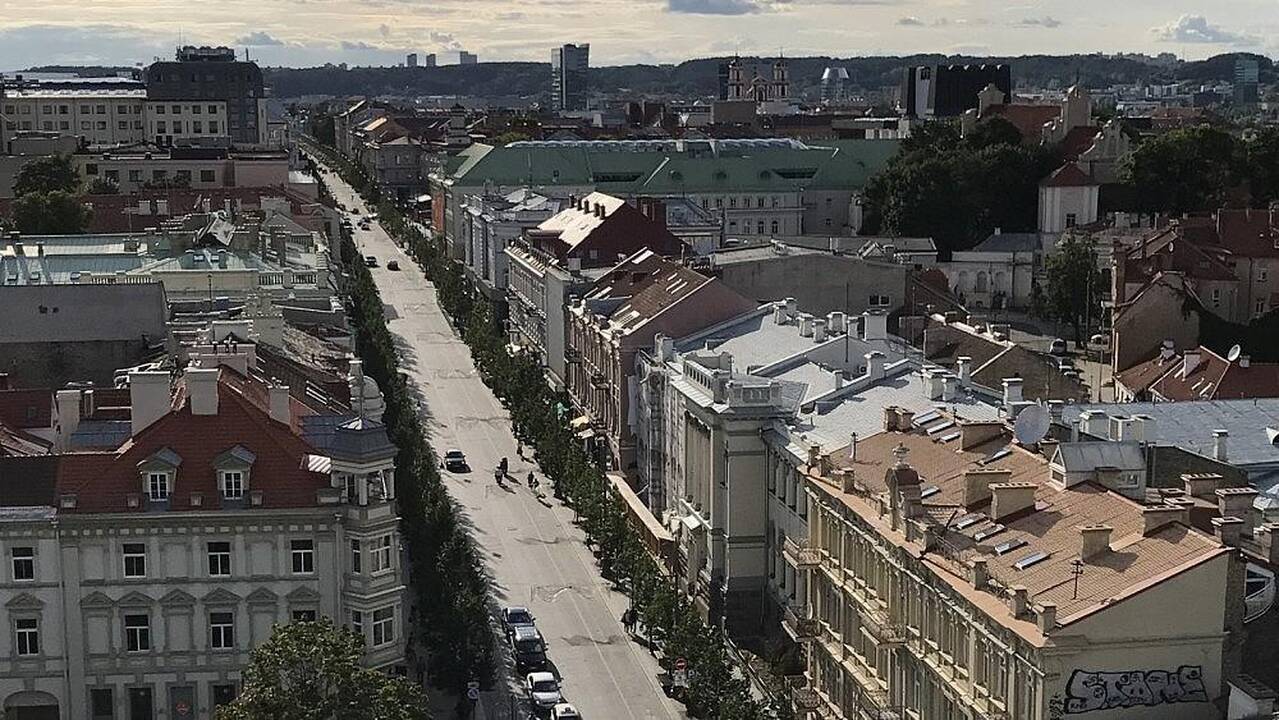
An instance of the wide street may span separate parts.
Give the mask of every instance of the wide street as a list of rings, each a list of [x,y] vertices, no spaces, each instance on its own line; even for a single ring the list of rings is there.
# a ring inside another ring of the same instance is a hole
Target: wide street
[[[548,655],[562,681],[565,698],[574,704],[587,720],[665,720],[685,717],[682,706],[666,697],[657,682],[658,665],[646,649],[627,638],[619,619],[628,601],[602,579],[569,510],[552,500],[536,498],[522,483],[508,483],[505,491],[494,484],[493,471],[502,457],[509,458],[511,477],[523,479],[533,467],[518,458],[508,414],[478,376],[467,349],[453,331],[438,304],[433,287],[410,259],[375,222],[367,232],[356,224],[355,235],[361,254],[376,256],[379,265],[372,271],[382,296],[390,329],[400,343],[402,367],[421,394],[421,410],[430,441],[440,454],[453,447],[465,452],[473,471],[467,475],[446,475],[449,490],[473,525],[473,532],[491,571],[497,604],[529,606],[548,645]],[[500,691],[482,694],[480,717],[494,720],[528,716],[525,708],[512,711],[510,698]],[[367,212],[357,197],[336,175],[326,172],[323,178],[340,204]],[[385,268],[391,259],[399,262],[400,272]],[[509,667],[504,671],[516,688],[515,674]]]

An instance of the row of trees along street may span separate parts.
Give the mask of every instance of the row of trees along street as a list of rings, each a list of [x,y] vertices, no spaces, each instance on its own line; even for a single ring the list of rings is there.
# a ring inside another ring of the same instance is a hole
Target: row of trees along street
[[[788,701],[765,702],[753,698],[750,684],[730,656],[722,630],[708,626],[668,574],[647,551],[627,519],[602,470],[593,463],[573,436],[564,414],[568,398],[551,390],[535,357],[524,351],[512,352],[487,300],[471,292],[459,266],[439,251],[440,242],[403,217],[395,205],[384,201],[378,209],[380,224],[395,238],[409,249],[434,286],[440,304],[460,332],[483,379],[509,411],[518,440],[535,451],[538,464],[552,484],[555,496],[571,507],[596,556],[603,575],[627,593],[650,642],[656,647],[664,670],[671,671],[677,658],[686,660],[688,683],[686,702],[691,716],[717,720],[769,720],[791,717]],[[377,292],[367,271],[359,267],[352,298],[357,307],[368,306],[355,315],[358,324],[374,323],[377,335],[385,332]],[[321,148],[315,148],[355,188],[372,185],[359,168]]]

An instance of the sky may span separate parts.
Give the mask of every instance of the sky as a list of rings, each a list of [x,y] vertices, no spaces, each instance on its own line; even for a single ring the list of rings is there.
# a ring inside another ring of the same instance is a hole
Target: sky
[[[0,70],[52,64],[146,64],[158,57],[169,58],[178,43],[230,45],[264,65],[306,66],[344,62],[353,65],[387,65],[402,62],[407,52],[444,54],[462,49],[479,54],[480,61],[549,59],[550,47],[567,42],[590,42],[592,65],[675,62],[696,57],[731,55],[856,56],[933,52],[980,55],[1058,54],[1080,52],[1170,52],[1189,60],[1240,50],[1279,56],[1279,0],[829,0],[214,0],[0,0]]]

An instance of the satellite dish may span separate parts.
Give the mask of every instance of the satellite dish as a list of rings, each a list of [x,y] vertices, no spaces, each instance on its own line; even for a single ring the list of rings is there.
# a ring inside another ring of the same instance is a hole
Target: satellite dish
[[[1241,347],[1239,344],[1235,344],[1229,349],[1227,356],[1227,360],[1233,363],[1240,357],[1241,353]]]
[[[1046,409],[1039,405],[1030,405],[1018,413],[1014,426],[1014,436],[1018,443],[1024,446],[1034,445],[1044,438],[1050,428],[1051,422],[1050,416]]]

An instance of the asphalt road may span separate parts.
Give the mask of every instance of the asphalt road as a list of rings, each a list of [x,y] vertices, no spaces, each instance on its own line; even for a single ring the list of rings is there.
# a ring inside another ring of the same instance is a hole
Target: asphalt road
[[[569,510],[550,499],[535,497],[520,481],[498,489],[492,474],[502,456],[509,459],[511,476],[522,479],[535,468],[516,457],[516,447],[507,412],[479,378],[466,346],[457,338],[438,305],[434,290],[408,255],[398,248],[376,223],[366,232],[354,221],[360,254],[376,256],[379,265],[372,270],[382,296],[390,329],[401,345],[402,367],[421,394],[423,420],[435,450],[462,449],[473,472],[446,476],[449,489],[467,516],[493,576],[497,604],[528,606],[546,640],[553,671],[561,678],[564,698],[575,705],[586,720],[669,720],[686,717],[681,705],[665,697],[657,681],[658,665],[645,648],[629,640],[619,620],[628,600],[602,579]],[[479,717],[495,720],[527,716],[527,709],[514,704],[505,692],[483,693]],[[328,172],[324,179],[338,201],[347,207],[367,211],[346,184]],[[508,667],[510,693],[520,698],[519,681]],[[385,269],[389,260],[398,260],[400,272]],[[549,485],[538,472],[545,492]]]

